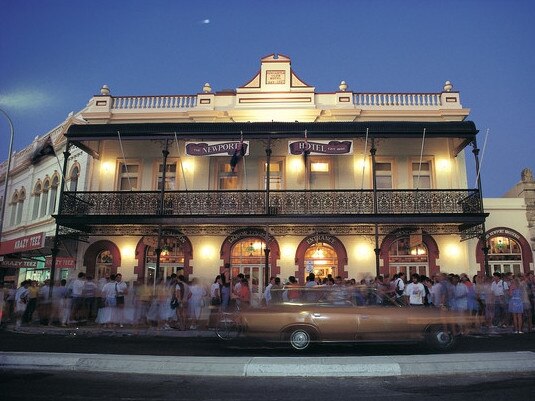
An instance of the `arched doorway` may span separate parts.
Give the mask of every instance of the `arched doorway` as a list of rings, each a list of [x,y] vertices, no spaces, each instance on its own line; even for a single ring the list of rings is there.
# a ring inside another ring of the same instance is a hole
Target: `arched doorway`
[[[179,235],[167,236],[162,237],[160,244],[162,250],[160,257],[159,271],[156,276],[160,279],[164,279],[174,273],[181,274],[187,277],[192,273],[190,266],[190,261],[192,257],[192,246],[190,241],[185,235],[177,234]],[[153,282],[156,272],[156,249],[158,245],[158,237],[152,236],[142,237],[136,248],[136,255],[141,255],[138,258],[138,265],[135,269],[139,279],[146,283]]]
[[[234,278],[240,273],[248,276],[252,295],[252,303],[259,303],[264,290],[267,284],[265,279],[266,273],[266,261],[265,257],[266,241],[266,234],[264,230],[253,228],[245,228],[247,229],[238,230],[224,240],[221,249],[221,255],[224,265],[228,263],[231,267],[231,277]],[[280,257],[280,252],[278,244],[274,237],[268,234],[267,241],[269,252],[269,259],[267,269],[267,276],[277,276],[280,272],[280,268],[277,264],[277,261]],[[224,266],[220,266],[222,271]]]
[[[121,254],[116,244],[108,240],[101,240],[90,245],[86,251],[84,257],[84,264],[86,267],[86,272],[87,276],[91,276],[96,280],[117,273],[117,269],[121,264]]]
[[[533,255],[528,241],[519,233],[512,229],[504,227],[498,227],[487,231],[485,238],[486,238],[489,248],[488,261],[491,274],[495,272],[506,273],[512,272],[516,275],[523,273],[527,273],[531,268],[533,261]],[[483,248],[483,244],[480,239],[476,251],[476,259],[480,266],[481,273],[485,272]]]
[[[317,234],[306,237],[299,245],[296,252],[296,262],[298,269],[294,274],[300,283],[304,283],[306,278],[311,271],[320,279],[327,277],[330,273],[333,277],[339,276],[343,278],[348,278],[348,272],[344,269],[348,262],[347,253],[345,247],[339,239],[329,234]]]
[[[411,246],[410,236],[405,233],[392,233],[383,240],[380,250],[380,257],[383,261],[383,265],[380,270],[381,275],[388,275],[392,276],[397,273],[404,272],[409,278],[411,274],[416,273],[430,277],[436,274],[440,271],[440,267],[435,263],[439,256],[438,245],[431,235],[422,233],[421,240],[418,244]]]

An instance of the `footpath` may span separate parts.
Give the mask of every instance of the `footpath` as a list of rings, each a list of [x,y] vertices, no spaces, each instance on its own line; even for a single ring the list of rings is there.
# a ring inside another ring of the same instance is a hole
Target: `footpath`
[[[357,357],[353,356],[317,357],[307,355],[286,357],[211,357],[127,355],[17,352],[0,352],[0,370],[12,369],[35,370],[56,370],[86,372],[113,372],[186,376],[270,377],[294,376],[305,377],[356,377],[401,376],[454,375],[512,372],[535,373],[535,352],[522,351],[518,352],[474,353],[453,353],[421,355],[369,356]],[[122,336],[135,335],[179,337],[216,337],[213,330],[191,330],[187,331],[121,328],[115,330],[96,327],[68,327],[27,326],[19,328],[17,332],[29,334],[67,334],[81,336]],[[15,331],[13,327],[9,327],[5,330]]]

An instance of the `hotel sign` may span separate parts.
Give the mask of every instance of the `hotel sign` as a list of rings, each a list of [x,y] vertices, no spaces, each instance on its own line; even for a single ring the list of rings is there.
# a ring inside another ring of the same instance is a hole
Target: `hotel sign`
[[[40,232],[42,233],[34,234],[3,242],[0,245],[0,255],[4,255],[8,254],[17,253],[43,248],[45,244],[45,232]]]
[[[240,144],[239,140],[234,142],[187,142],[185,148],[185,153],[190,156],[232,156],[235,151],[239,149]],[[243,141],[242,145],[245,151],[244,154],[247,155],[249,154],[249,141]]]
[[[294,155],[298,155],[303,154],[306,150],[310,154],[337,155],[349,155],[353,153],[353,141],[339,141],[333,140],[329,141],[323,140],[308,141],[300,140],[302,141],[289,142],[289,154]]]

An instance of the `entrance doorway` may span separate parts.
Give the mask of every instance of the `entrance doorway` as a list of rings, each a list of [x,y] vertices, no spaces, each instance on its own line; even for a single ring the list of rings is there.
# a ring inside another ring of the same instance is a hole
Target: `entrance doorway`
[[[317,242],[311,246],[305,251],[304,260],[305,271],[304,277],[301,278],[303,284],[306,280],[306,278],[310,273],[314,273],[317,281],[322,281],[330,275],[334,278],[338,275],[337,270],[338,263],[337,254],[333,247],[325,243]]]
[[[409,236],[395,240],[391,245],[389,251],[389,273],[391,277],[395,274],[402,272],[409,278],[414,273],[429,276],[429,271],[428,252],[427,247],[423,243],[414,247],[410,248],[410,241]]]
[[[145,249],[145,267],[144,284],[153,283],[156,276],[158,280],[162,279],[164,280],[169,277],[174,273],[178,275],[183,274],[184,266],[184,252],[181,246],[177,246],[171,241],[163,240],[164,243],[160,257],[160,264],[158,273],[156,275],[156,252],[154,247],[148,245]]]
[[[258,306],[261,302],[263,291],[266,285],[264,277],[265,261],[265,241],[255,238],[244,238],[236,243],[232,248],[230,261],[231,265],[231,276],[233,280],[241,272],[248,279],[251,296],[251,306]],[[233,285],[236,283],[233,281]]]
[[[522,271],[522,267],[523,265],[521,248],[519,243],[510,237],[500,236],[490,238],[489,263],[491,267],[491,272],[507,273],[511,272],[518,276]]]

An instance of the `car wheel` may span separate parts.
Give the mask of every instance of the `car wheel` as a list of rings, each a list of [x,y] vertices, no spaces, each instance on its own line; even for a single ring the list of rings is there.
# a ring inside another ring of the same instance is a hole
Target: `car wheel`
[[[457,341],[457,338],[449,328],[445,328],[440,326],[434,326],[429,329],[426,335],[426,341],[428,345],[435,350],[444,351],[452,349],[455,345]]]
[[[290,331],[289,336],[289,341],[292,348],[299,351],[302,351],[310,347],[312,342],[312,337],[310,333],[305,329],[301,328],[297,328]]]

